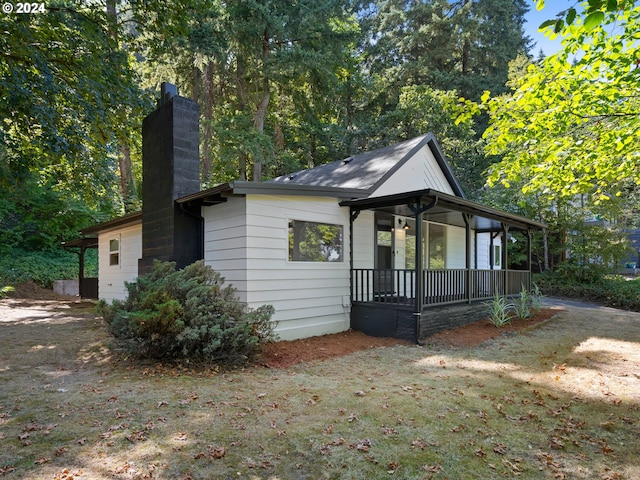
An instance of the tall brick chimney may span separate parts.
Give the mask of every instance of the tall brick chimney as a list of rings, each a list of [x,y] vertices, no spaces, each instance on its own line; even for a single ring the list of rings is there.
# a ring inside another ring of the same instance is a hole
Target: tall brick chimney
[[[202,220],[198,213],[181,210],[176,203],[176,199],[200,191],[199,172],[199,112],[198,105],[189,99],[178,96],[176,87],[163,82],[157,109],[151,113],[143,120],[142,133],[143,137],[142,236],[142,257],[139,261],[138,275],[149,272],[153,260],[174,261],[180,269],[202,257]]]

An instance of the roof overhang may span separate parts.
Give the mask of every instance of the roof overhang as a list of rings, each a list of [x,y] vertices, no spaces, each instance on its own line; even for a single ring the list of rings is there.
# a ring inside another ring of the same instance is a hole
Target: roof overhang
[[[472,228],[480,232],[484,231],[488,232],[501,230],[505,224],[511,228],[524,231],[546,229],[546,224],[527,219],[527,218],[484,205],[465,199],[431,189],[422,190],[378,197],[371,197],[344,201],[339,204],[343,206],[347,206],[356,211],[369,210],[377,210],[409,217],[415,216],[415,210],[423,207],[432,206],[424,212],[423,219],[458,226],[465,226],[462,214],[471,215]]]
[[[334,197],[340,199],[351,199],[364,197],[368,194],[364,190],[321,186],[259,182],[243,181],[234,181],[236,182],[227,183],[180,198],[175,201],[180,205],[185,205],[192,206],[199,205],[206,206],[226,202],[229,197],[252,195],[273,195],[296,196],[317,196]]]
[[[142,211],[131,213],[117,218],[88,227],[79,231],[84,236],[97,234],[100,232],[111,229],[118,228],[139,223],[142,221]]]
[[[83,249],[92,248],[98,248],[98,239],[95,237],[86,237],[84,238],[78,238],[70,241],[62,242],[62,247],[66,249],[71,248],[79,248]]]

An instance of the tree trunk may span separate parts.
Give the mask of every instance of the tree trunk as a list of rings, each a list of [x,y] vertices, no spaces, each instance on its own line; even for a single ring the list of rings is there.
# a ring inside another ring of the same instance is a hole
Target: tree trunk
[[[201,162],[201,182],[207,184],[211,178],[213,157],[212,150],[212,137],[213,135],[212,128],[214,96],[214,62],[210,61],[207,65],[204,72],[203,79],[204,109],[202,114],[203,118],[203,124],[202,126],[203,132]]]
[[[125,137],[118,139],[120,182],[120,190],[125,212],[129,212],[137,209],[137,193],[132,171],[133,171],[130,152],[130,148],[126,134],[126,129],[124,129]],[[117,16],[116,0],[106,0],[106,9],[108,28],[109,34],[118,45]],[[124,123],[127,116],[125,108],[119,108],[118,113]]]
[[[269,42],[270,40],[268,31],[265,29],[262,38],[262,96],[258,103],[254,119],[254,127],[257,132],[261,134],[264,133],[264,127],[270,99],[270,82],[265,68],[269,53]],[[252,181],[260,183],[262,174],[262,156],[254,158],[253,173]]]
[[[129,144],[121,141],[121,144],[119,148],[119,159],[120,181],[121,193],[126,214],[137,209],[138,207],[136,200],[137,200],[137,191],[132,171],[132,165]]]
[[[244,59],[242,55],[238,53],[236,68],[236,80],[238,104],[238,109],[242,112],[244,112],[247,104],[246,91],[247,93],[246,81],[244,77],[245,73]],[[248,157],[246,151],[242,150],[239,152],[238,165],[238,176],[239,180],[244,181],[247,179],[247,173]]]

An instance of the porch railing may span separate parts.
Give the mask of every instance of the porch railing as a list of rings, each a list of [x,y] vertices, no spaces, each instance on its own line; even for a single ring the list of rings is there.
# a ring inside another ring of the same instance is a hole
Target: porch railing
[[[519,293],[522,288],[530,289],[530,272],[521,270],[432,269],[424,271],[424,290],[425,294],[424,305],[435,305],[462,302],[490,298],[496,294],[503,295],[514,295]],[[415,271],[407,269],[353,269],[352,274],[352,302],[383,303],[394,305],[413,305],[416,282]]]

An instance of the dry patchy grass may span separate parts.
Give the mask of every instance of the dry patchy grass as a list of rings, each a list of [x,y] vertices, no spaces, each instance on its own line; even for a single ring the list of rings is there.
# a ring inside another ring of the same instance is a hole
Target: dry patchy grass
[[[169,369],[156,365],[134,367],[111,353],[107,335],[87,304],[39,302],[18,314],[16,299],[0,301],[0,477],[8,479],[147,479],[317,479],[322,478],[485,479],[489,478],[558,479],[640,479],[640,415],[640,314],[601,308],[571,308],[540,327],[523,334],[497,338],[473,348],[423,347],[400,345],[372,349],[333,359],[304,363],[285,369],[250,368],[236,371]]]

